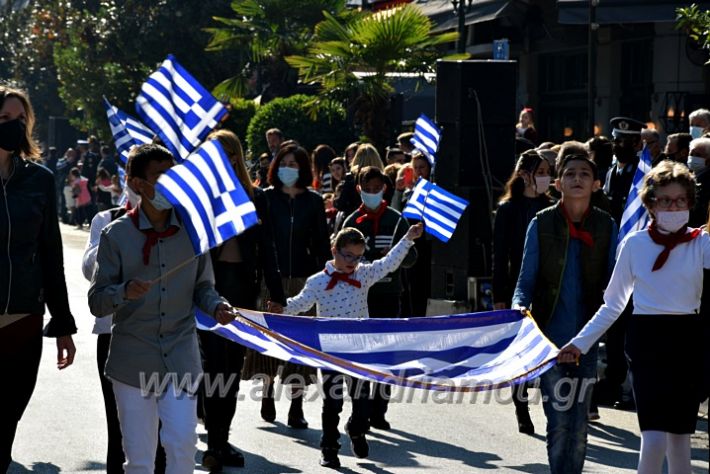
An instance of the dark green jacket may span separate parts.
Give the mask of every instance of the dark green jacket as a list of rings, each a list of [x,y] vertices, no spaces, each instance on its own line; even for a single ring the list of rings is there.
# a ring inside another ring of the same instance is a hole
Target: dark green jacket
[[[539,246],[539,259],[540,263],[532,305],[532,312],[537,322],[542,328],[546,326],[555,310],[558,300],[567,259],[567,252],[569,244],[569,229],[559,204],[541,211],[537,215]],[[584,293],[585,321],[590,319],[603,302],[603,294],[609,279],[609,254],[613,229],[613,220],[609,214],[592,206],[590,212],[581,224],[581,229],[591,233],[594,241],[594,247],[581,246],[582,269]]]

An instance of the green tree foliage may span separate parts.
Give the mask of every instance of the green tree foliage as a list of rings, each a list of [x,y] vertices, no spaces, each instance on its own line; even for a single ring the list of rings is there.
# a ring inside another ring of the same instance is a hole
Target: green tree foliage
[[[204,29],[211,35],[207,51],[232,52],[237,58],[238,71],[219,84],[214,90],[215,94],[231,96],[246,96],[253,92],[262,96],[261,100],[263,104],[276,97],[287,96],[295,92],[298,79],[296,71],[289,67],[284,58],[289,55],[304,53],[311,40],[315,25],[324,19],[324,12],[337,16],[349,15],[344,0],[235,0],[231,2],[232,16],[215,16],[213,20],[221,25]]]
[[[63,4],[50,0],[35,0],[28,5],[18,0],[11,0],[2,7],[4,10],[0,15],[0,80],[28,90],[37,118],[37,135],[41,138],[46,136],[48,117],[65,115],[65,108],[57,92],[58,85],[56,69],[53,60],[53,45],[64,37],[64,27],[68,11]]]
[[[304,82],[319,84],[323,92],[315,99],[314,103],[333,102],[344,104],[362,131],[381,150],[388,140],[391,124],[387,123],[390,95],[394,90],[388,73],[414,73],[421,74],[434,71],[436,59],[443,57],[439,47],[457,40],[458,33],[432,34],[433,23],[414,4],[399,8],[353,17],[348,22],[327,13],[325,20],[316,26],[315,37],[305,55],[293,55],[286,58],[288,63],[299,70],[299,75]],[[454,55],[445,59],[464,59],[466,55]]]
[[[683,30],[689,35],[689,37],[700,45],[706,50],[710,50],[710,10],[702,9],[696,3],[689,6],[677,8],[676,28]],[[710,60],[709,62],[705,64],[710,64]]]
[[[147,76],[171,53],[206,87],[212,87],[221,78],[226,76],[230,61],[230,54],[206,55],[203,52],[209,36],[200,28],[211,22],[211,14],[228,11],[228,6],[223,0],[203,0],[199,2],[188,0],[103,0],[97,5],[85,2],[77,7],[75,1],[67,19],[65,39],[55,45],[54,58],[60,83],[59,92],[68,109],[83,111],[72,120],[74,125],[83,130],[97,132],[104,138],[110,138],[101,98],[104,94],[115,106],[135,115],[134,99]]]
[[[286,98],[278,98],[265,105],[260,107],[248,127],[246,143],[253,157],[258,157],[261,153],[269,151],[264,134],[270,128],[279,128],[288,139],[294,139],[309,151],[319,144],[328,144],[336,150],[342,150],[350,143],[356,139],[356,135],[347,123],[344,109],[336,103],[327,103],[318,107],[315,115],[308,114],[312,110],[311,97],[304,95],[296,95]]]
[[[229,101],[227,107],[229,111],[229,116],[227,120],[221,124],[221,128],[225,128],[232,131],[243,141],[246,139],[248,126],[252,119],[256,113],[257,109],[256,105],[254,101],[238,97],[232,97]]]

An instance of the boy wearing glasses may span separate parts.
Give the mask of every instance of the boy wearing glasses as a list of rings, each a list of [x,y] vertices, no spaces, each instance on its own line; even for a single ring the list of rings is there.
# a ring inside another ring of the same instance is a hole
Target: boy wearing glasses
[[[613,267],[617,237],[617,226],[609,214],[590,205],[592,192],[599,187],[596,165],[584,155],[566,155],[558,166],[555,188],[562,194],[558,204],[539,212],[528,227],[520,272],[512,303],[513,308],[531,308],[532,314],[544,334],[560,348],[583,327],[603,301],[603,294]],[[573,474],[582,472],[587,444],[587,415],[591,399],[591,389],[596,378],[597,353],[595,344],[587,354],[581,357],[578,364],[558,364],[540,376],[544,410],[547,420],[547,443],[548,459],[552,474]]]
[[[288,298],[286,307],[282,308],[277,304],[269,301],[269,311],[296,314],[306,311],[316,304],[317,315],[344,318],[369,318],[367,295],[370,287],[398,268],[414,244],[413,240],[422,236],[423,228],[421,223],[409,228],[405,236],[382,258],[371,263],[362,263],[366,248],[365,236],[355,228],[345,228],[336,235],[332,249],[333,260],[327,262],[324,270],[308,278],[302,291],[294,297]],[[341,465],[337,454],[340,448],[338,426],[343,404],[342,382],[347,383],[353,406],[352,414],[345,427],[351,439],[351,449],[357,458],[368,457],[369,449],[365,436],[369,426],[369,383],[362,380],[354,380],[350,377],[331,370],[322,370],[323,390],[324,394],[322,416],[323,431],[320,445],[322,452],[320,464],[325,467],[337,468]]]

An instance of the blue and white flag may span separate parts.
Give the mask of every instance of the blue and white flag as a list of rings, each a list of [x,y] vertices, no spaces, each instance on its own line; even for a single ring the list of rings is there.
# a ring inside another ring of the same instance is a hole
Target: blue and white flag
[[[200,255],[212,248],[237,235],[258,222],[255,206],[241,185],[219,141],[211,140],[202,145],[197,151],[181,164],[174,166],[160,176],[156,186],[172,204],[180,215],[190,237],[196,255]]]
[[[618,242],[622,241],[626,235],[634,231],[646,228],[650,219],[649,215],[641,200],[640,194],[645,176],[652,169],[652,164],[650,150],[648,147],[644,147],[631,185],[623,214],[621,220],[618,237]]]
[[[169,55],[158,70],[152,74],[142,86],[141,91],[136,100],[136,108],[139,115],[154,132],[158,134],[167,147],[178,160],[184,160],[196,149],[227,113],[226,108],[176,61],[173,55]]]
[[[456,391],[473,391],[492,390],[533,379],[554,365],[559,349],[544,336],[532,318],[513,310],[405,319],[354,319],[279,315],[239,309],[240,317],[230,324],[222,325],[198,310],[196,318],[198,328],[211,331],[268,356],[312,367],[337,371],[356,377],[382,383],[433,390]]]
[[[438,151],[441,132],[434,122],[425,115],[423,113],[415,122],[414,136],[410,141],[414,147],[423,153],[429,161],[432,167],[434,167],[436,159],[436,152]]]
[[[125,166],[130,149],[134,146],[151,142],[154,134],[150,129],[134,118],[114,106],[104,97],[103,99],[109,123],[114,140],[120,159]]]
[[[448,242],[454,232],[459,221],[469,202],[420,177],[415,187],[412,195],[402,213],[405,217],[423,221],[425,225],[425,230],[443,242]]]

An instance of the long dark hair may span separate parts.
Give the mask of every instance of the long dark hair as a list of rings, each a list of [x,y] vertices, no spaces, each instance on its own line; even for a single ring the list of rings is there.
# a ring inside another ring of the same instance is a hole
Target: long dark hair
[[[505,186],[505,190],[500,200],[501,203],[521,197],[525,189],[525,183],[524,178],[520,176],[520,172],[528,172],[533,177],[544,159],[537,150],[532,149],[526,151],[521,154],[512,173]]]

